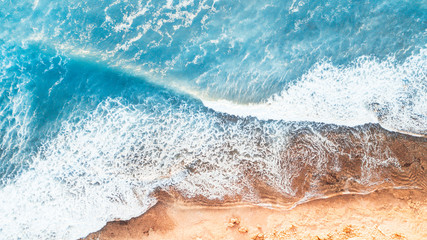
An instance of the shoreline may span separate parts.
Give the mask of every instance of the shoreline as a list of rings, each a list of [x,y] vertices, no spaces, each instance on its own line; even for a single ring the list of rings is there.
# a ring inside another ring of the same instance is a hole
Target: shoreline
[[[427,227],[427,192],[417,189],[385,189],[366,194],[346,194],[323,199],[318,199],[300,204],[291,209],[268,208],[244,203],[235,203],[231,205],[211,206],[185,202],[166,196],[159,200],[157,204],[141,216],[127,221],[118,221],[110,222],[101,230],[86,237],[85,239],[104,239],[108,240],[119,239],[277,239],[427,239],[427,232],[423,232]]]
[[[321,138],[311,131],[303,129],[292,136],[281,154],[283,158],[280,166],[285,168],[297,163],[297,175],[292,178],[293,195],[286,194],[264,180],[261,173],[247,166],[241,166],[246,169],[244,179],[249,185],[252,191],[223,196],[221,200],[208,198],[202,195],[188,195],[180,189],[172,186],[166,189],[159,189],[152,195],[158,200],[157,204],[140,216],[126,221],[117,220],[107,223],[103,229],[89,235],[85,239],[233,239],[409,239],[427,239],[427,232],[422,230],[427,228],[427,160],[426,155],[427,139],[388,131],[375,124],[355,128],[326,125],[318,130]],[[315,161],[324,163],[322,172],[306,159],[321,159]],[[312,137],[318,139],[315,148],[311,150]],[[197,174],[197,169],[188,168],[191,174]],[[329,144],[334,147],[328,149],[324,148],[323,144]],[[366,173],[370,174],[367,179]]]

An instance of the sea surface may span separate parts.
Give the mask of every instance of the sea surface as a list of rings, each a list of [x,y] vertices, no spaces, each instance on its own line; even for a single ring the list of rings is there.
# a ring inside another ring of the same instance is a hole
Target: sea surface
[[[363,141],[372,133],[359,126],[371,123],[393,132],[425,137],[427,133],[427,2],[420,0],[324,0],[268,0],[264,1],[242,0],[158,0],[69,0],[59,1],[37,0],[0,0],[0,239],[77,239],[103,227],[107,221],[137,217],[157,202],[152,193],[172,186],[188,197],[201,196],[210,199],[221,199],[232,194],[242,194],[249,201],[256,201],[257,195],[245,177],[247,165],[256,171],[263,182],[286,196],[297,196],[297,191],[291,183],[300,170],[300,158],[288,158],[285,163],[281,160],[296,132],[307,131],[313,136],[306,141],[307,151],[335,151],[336,146],[325,140],[319,129],[329,126],[358,128],[353,134]],[[370,175],[378,166],[399,166],[396,159],[382,151],[382,158],[366,157],[359,183],[368,186],[377,184]],[[330,167],[324,164],[327,157],[320,154],[314,159],[302,159],[320,173],[340,170],[340,166]],[[314,187],[303,196],[320,196]],[[372,151],[376,144],[365,144],[366,151]]]

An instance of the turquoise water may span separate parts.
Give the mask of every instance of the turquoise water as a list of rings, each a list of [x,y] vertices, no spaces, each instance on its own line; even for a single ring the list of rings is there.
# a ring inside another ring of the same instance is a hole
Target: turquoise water
[[[319,124],[327,123],[348,126],[376,123],[387,129],[417,135],[427,135],[427,49],[427,4],[423,1],[226,1],[141,1],[90,1],[0,0],[0,213],[0,239],[74,239],[100,229],[107,221],[117,218],[125,219],[140,215],[156,202],[149,194],[159,187],[174,186],[190,196],[201,194],[209,198],[219,198],[231,193],[242,193],[246,186],[239,185],[244,172],[239,166],[249,164],[260,167],[267,182],[285,194],[294,194],[291,184],[296,166],[281,170],[278,164],[281,153],[296,129],[309,127],[314,133]]]

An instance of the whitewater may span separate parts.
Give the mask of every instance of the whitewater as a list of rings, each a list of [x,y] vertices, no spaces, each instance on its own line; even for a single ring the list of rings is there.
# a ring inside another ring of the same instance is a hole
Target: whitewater
[[[326,156],[328,152],[339,151],[339,146],[325,138],[324,129],[352,128],[354,139],[366,144],[359,150],[364,157],[361,177],[355,180],[370,189],[386,180],[376,177],[376,172],[385,167],[400,167],[398,160],[387,151],[381,152],[382,144],[367,144],[376,135],[367,130],[366,124],[375,124],[387,130],[422,137],[427,135],[427,8],[425,1],[279,1],[169,0],[165,1],[135,0],[31,1],[0,0],[0,239],[77,239],[102,228],[109,221],[140,216],[156,203],[155,191],[172,187],[189,198],[201,195],[209,199],[222,199],[226,196],[240,194],[247,202],[259,203],[258,193],[251,184],[246,171],[249,166],[264,183],[289,198],[300,194],[293,184],[302,163],[315,169],[319,176],[329,171],[340,172],[340,165],[328,166]],[[308,134],[303,150],[316,154],[314,158],[300,160],[289,148],[294,137],[302,133]],[[323,197],[315,184],[297,201]]]

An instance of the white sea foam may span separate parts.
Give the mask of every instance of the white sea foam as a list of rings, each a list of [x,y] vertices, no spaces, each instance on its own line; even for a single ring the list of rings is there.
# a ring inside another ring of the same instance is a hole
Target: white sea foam
[[[30,169],[18,177],[15,182],[7,185],[0,190],[1,201],[0,234],[4,239],[75,239],[103,226],[107,220],[112,220],[117,216],[127,219],[140,214],[155,203],[155,199],[147,196],[153,188],[166,182],[157,175],[162,171],[147,171],[145,167],[140,168],[142,172],[133,171],[133,174],[142,174],[146,176],[136,181],[134,176],[124,174],[129,170],[124,166],[125,160],[121,154],[126,154],[128,150],[139,139],[130,130],[137,117],[129,113],[124,109],[105,109],[106,105],[102,105],[85,123],[79,125],[65,124],[59,136],[46,144],[34,159]]]
[[[20,165],[26,164],[22,162],[22,156],[28,154],[25,150],[28,150],[27,145],[31,136],[31,131],[30,124],[31,120],[34,116],[31,110],[31,102],[32,92],[28,90],[27,86],[32,79],[25,73],[17,73],[11,74],[8,70],[18,67],[23,68],[16,56],[2,58],[2,56],[7,56],[6,51],[0,47],[0,64],[2,67],[0,71],[0,131],[0,160],[0,168],[6,171],[5,175],[0,177],[0,182],[10,174],[19,172]],[[10,79],[15,80],[12,84]]]
[[[352,126],[368,123],[380,123],[383,127],[393,130],[416,134],[427,135],[427,50],[423,49],[420,53],[412,56],[402,63],[400,63],[391,57],[383,61],[370,57],[361,57],[349,65],[341,66],[335,66],[328,61],[324,61],[317,64],[297,81],[284,89],[280,94],[276,94],[263,103],[257,104],[238,104],[225,100],[203,100],[204,104],[214,110],[240,116],[254,116],[260,119],[267,119],[293,121],[310,121]]]
[[[128,219],[143,213],[157,201],[149,195],[157,188],[165,188],[172,185],[189,197],[199,195],[212,199],[242,193],[251,201],[258,197],[247,172],[251,172],[283,194],[292,196],[296,193],[291,183],[303,168],[313,168],[317,176],[327,173],[327,152],[337,152],[336,146],[304,124],[291,126],[283,122],[264,122],[253,119],[235,119],[230,121],[204,109],[189,106],[183,102],[179,105],[149,98],[143,103],[132,105],[119,98],[103,100],[95,111],[82,116],[72,116],[64,122],[59,134],[46,142],[31,162],[30,169],[16,177],[15,181],[3,186],[0,191],[0,235],[7,239],[76,239],[99,229],[108,221],[116,219]],[[377,180],[372,177],[378,167],[399,164],[388,152],[374,152],[384,147],[370,145],[359,152],[364,156],[360,181],[371,183]],[[301,152],[288,149],[289,138],[300,128],[309,133],[298,147],[304,148]],[[340,166],[333,166],[333,171],[338,171]],[[313,183],[313,192],[318,187]]]
[[[121,99],[108,99],[99,105],[93,113],[89,113],[81,121],[75,122],[74,117],[79,119],[83,116],[74,116],[64,122],[58,136],[46,142],[37,155],[32,159],[30,168],[0,190],[0,235],[6,239],[76,239],[99,229],[107,222],[117,218],[126,219],[142,214],[157,201],[149,195],[158,187],[163,187],[183,181],[188,174],[187,166],[194,164],[198,161],[200,174],[195,174],[193,185],[189,192],[198,192],[212,198],[220,197],[229,192],[237,192],[241,187],[236,183],[240,175],[238,169],[234,170],[239,162],[229,160],[221,147],[226,142],[234,149],[234,141],[245,141],[243,136],[231,139],[233,135],[221,130],[217,119],[211,122],[205,113],[189,113],[184,105],[174,112],[160,104],[150,100],[140,105],[124,104]],[[234,135],[238,134],[239,129],[235,128]],[[221,166],[213,170],[212,166]],[[218,126],[214,127],[215,121]]]

